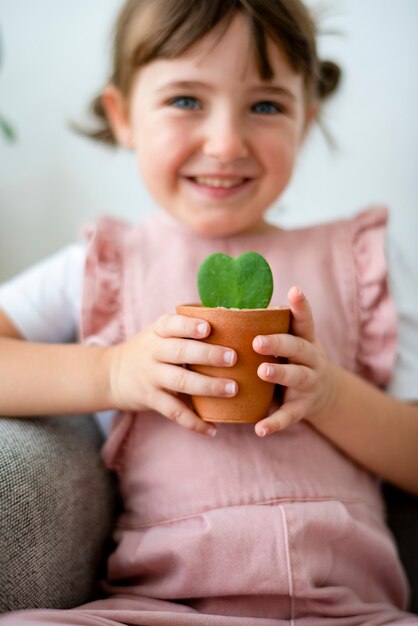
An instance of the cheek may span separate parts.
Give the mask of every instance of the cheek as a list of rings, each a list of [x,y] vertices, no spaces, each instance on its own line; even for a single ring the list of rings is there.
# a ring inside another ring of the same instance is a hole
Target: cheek
[[[293,170],[296,160],[298,149],[296,142],[283,139],[268,149],[268,147],[264,153],[264,162],[271,176],[279,182],[287,181]]]
[[[137,124],[135,131],[135,146],[137,155],[137,159],[141,170],[144,174],[157,170],[162,177],[171,174],[175,174],[185,162],[188,152],[188,148],[184,133],[180,133],[178,129],[172,125],[153,123],[145,125]]]
[[[264,149],[262,153],[263,164],[264,170],[267,174],[266,185],[264,188],[265,194],[264,200],[267,205],[271,205],[277,198],[281,196],[292,178],[298,153],[299,145],[292,135],[285,134],[281,134],[280,139],[273,142],[266,137]]]

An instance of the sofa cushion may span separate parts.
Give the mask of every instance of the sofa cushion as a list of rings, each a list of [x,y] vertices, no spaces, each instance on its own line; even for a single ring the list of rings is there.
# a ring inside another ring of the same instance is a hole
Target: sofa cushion
[[[115,496],[113,478],[102,464],[99,454],[101,435],[93,416],[67,416],[42,418],[0,418],[0,612],[32,607],[70,608],[92,599],[114,517]]]

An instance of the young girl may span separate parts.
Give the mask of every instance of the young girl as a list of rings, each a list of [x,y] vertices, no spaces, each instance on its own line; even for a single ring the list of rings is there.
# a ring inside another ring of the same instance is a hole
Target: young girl
[[[0,293],[0,413],[11,415],[75,413],[114,409],[118,412],[102,454],[107,466],[118,473],[124,506],[115,534],[117,547],[109,559],[105,598],[71,611],[31,611],[2,617],[2,624],[133,625],[265,625],[344,626],[418,623],[418,618],[403,612],[406,602],[406,583],[390,533],[386,529],[376,475],[412,492],[418,493],[418,408],[389,397],[379,389],[390,377],[395,347],[395,314],[387,289],[383,244],[387,213],[382,209],[369,209],[353,219],[289,232],[265,222],[265,211],[286,189],[309,126],[319,116],[321,101],[336,88],[339,68],[317,58],[314,24],[301,0],[127,0],[117,23],[112,77],[95,105],[104,127],[95,136],[133,149],[146,185],[162,210],[135,227],[105,217],[87,231],[87,245],[71,247],[3,287]],[[257,373],[262,379],[286,386],[284,405],[272,405],[270,415],[254,426],[206,424],[192,411],[189,394],[235,396],[234,367],[237,355],[226,346],[211,346],[200,340],[211,333],[208,323],[174,314],[176,304],[198,300],[195,275],[202,260],[215,250],[235,256],[250,249],[263,253],[272,266],[275,280],[274,304],[288,299],[293,315],[292,335],[255,336],[254,351],[287,358],[287,364],[263,364]],[[188,363],[231,365],[229,379],[205,377],[182,367]],[[78,330],[82,345],[64,345]]]

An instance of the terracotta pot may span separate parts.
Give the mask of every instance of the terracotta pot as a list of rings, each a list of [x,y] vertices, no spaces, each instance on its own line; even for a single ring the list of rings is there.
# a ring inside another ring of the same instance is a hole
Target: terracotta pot
[[[274,307],[266,309],[243,309],[207,308],[197,304],[177,306],[177,314],[203,319],[210,323],[212,331],[208,338],[204,340],[210,343],[232,348],[236,351],[238,359],[234,367],[219,367],[200,365],[189,365],[190,369],[211,376],[230,378],[238,382],[239,390],[234,398],[224,398],[200,396],[192,396],[193,405],[197,413],[203,420],[214,422],[254,423],[267,416],[272,401],[275,385],[261,380],[256,373],[259,365],[264,362],[278,362],[275,357],[264,356],[255,352],[252,346],[254,337],[261,334],[289,333],[291,315],[289,307]]]

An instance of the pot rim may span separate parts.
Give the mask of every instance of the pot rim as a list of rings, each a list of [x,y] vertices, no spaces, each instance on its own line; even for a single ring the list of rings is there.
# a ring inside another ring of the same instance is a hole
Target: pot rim
[[[290,307],[285,305],[270,305],[266,308],[241,308],[219,307],[206,307],[199,303],[187,303],[183,304],[177,305],[177,308],[189,308],[191,309],[196,308],[200,310],[215,311],[224,311],[233,313],[248,312],[262,312],[260,311],[269,312],[286,311],[290,311]]]

